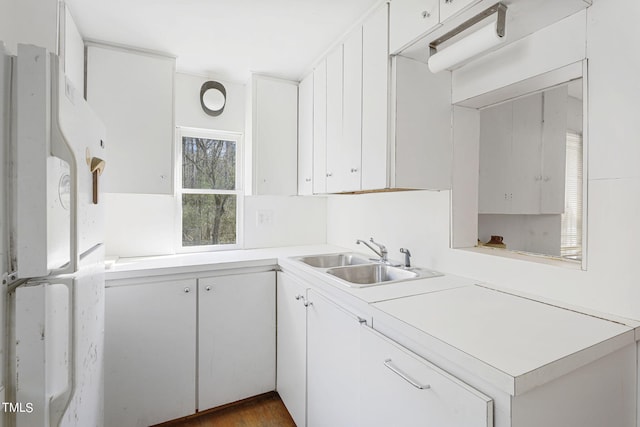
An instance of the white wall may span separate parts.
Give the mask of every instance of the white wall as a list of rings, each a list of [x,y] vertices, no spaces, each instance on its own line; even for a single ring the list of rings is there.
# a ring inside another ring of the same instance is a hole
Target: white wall
[[[244,199],[244,216],[245,248],[255,248],[326,243],[326,209],[327,203],[325,197],[279,196],[249,196]]]
[[[499,257],[462,250],[449,249],[448,232],[450,223],[448,192],[435,193],[427,192],[331,197],[328,203],[328,243],[345,245],[357,249],[352,240],[371,235],[390,245],[395,254],[399,245],[407,245],[415,255],[415,263],[567,303],[640,320],[640,283],[637,266],[637,248],[640,224],[640,169],[637,165],[640,154],[640,145],[634,135],[640,135],[640,122],[637,118],[636,100],[640,97],[640,58],[632,54],[640,43],[640,32],[635,21],[640,14],[640,3],[635,0],[594,0],[594,4],[587,10],[587,52],[589,61],[588,194],[588,270],[584,271]]]
[[[211,77],[179,73],[175,74],[175,108],[176,126],[221,130],[235,132],[244,132],[245,108],[245,85]],[[224,111],[220,116],[214,117],[207,115],[202,109],[200,103],[200,89],[203,83],[210,80],[218,81],[224,85],[227,93],[227,100]]]
[[[448,224],[450,191],[403,191],[401,192],[376,193],[357,195],[336,195],[328,196],[327,207],[327,243],[343,246],[365,254],[370,253],[369,248],[355,244],[357,239],[367,240],[371,237],[386,246],[389,252],[389,258],[402,261],[404,256],[399,251],[400,247],[407,248],[412,252],[414,265],[430,266],[437,267],[449,245],[449,231]]]
[[[177,203],[174,195],[128,194],[111,193],[105,195],[107,239],[107,255],[124,257],[172,254],[180,249],[177,245],[178,230],[181,225],[177,213]],[[322,197],[256,196],[246,196],[244,202],[243,231],[245,248],[255,248],[326,243],[326,199]],[[245,133],[246,91],[245,85],[205,76],[176,73],[175,82],[175,110],[176,126],[218,130]],[[208,116],[201,109],[199,99],[200,87],[206,80],[219,80],[227,89],[227,104],[223,113],[217,117]],[[270,216],[269,221],[258,224],[257,218],[258,214]]]
[[[177,204],[174,196],[166,195],[106,193],[103,198],[106,208],[107,236],[106,240],[107,256],[131,257],[172,254],[180,251],[177,242],[180,220],[177,216]],[[249,196],[244,198],[244,215],[243,219],[244,237],[244,248],[258,248],[326,243],[326,199],[322,197]],[[259,215],[264,219],[260,222]]]

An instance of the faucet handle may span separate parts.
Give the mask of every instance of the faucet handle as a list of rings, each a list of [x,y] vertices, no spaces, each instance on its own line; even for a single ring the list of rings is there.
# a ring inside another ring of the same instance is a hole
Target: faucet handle
[[[404,254],[405,256],[405,267],[409,268],[410,266],[411,268],[411,261],[410,263],[411,254],[409,250],[409,249],[404,248],[400,248],[400,252]]]

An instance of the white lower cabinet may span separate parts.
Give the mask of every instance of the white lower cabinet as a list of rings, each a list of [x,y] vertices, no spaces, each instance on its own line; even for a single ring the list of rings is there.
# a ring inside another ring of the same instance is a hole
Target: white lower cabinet
[[[134,427],[144,427],[192,414],[195,410],[196,334],[196,279],[162,281],[106,288],[105,355],[105,427],[129,426]]]
[[[307,312],[307,427],[347,427],[358,426],[359,407],[360,401],[359,390],[360,319],[313,290],[307,290],[308,305]]]
[[[105,427],[127,426],[144,427],[186,416],[196,412],[275,390],[275,326],[275,272],[269,271],[210,277],[169,280],[164,276],[150,283],[138,279],[116,284],[107,282],[106,297],[105,354]]]
[[[267,392],[275,389],[276,347],[275,272],[255,273],[204,278],[198,279],[198,396],[197,409],[201,411]]]
[[[307,332],[306,321],[306,286],[292,277],[291,275],[279,272],[277,278],[277,390],[283,402],[287,408],[297,426],[302,427],[306,425],[306,364],[307,360],[306,337]]]
[[[353,427],[359,425],[359,386],[360,318],[341,307],[326,297],[311,289],[302,281],[286,273],[278,273],[278,360],[277,391],[298,427]]]
[[[369,427],[404,426],[415,426],[419,425],[457,427],[493,427],[493,400],[452,376],[420,357],[368,327],[361,327],[361,364],[360,387],[361,400],[360,415],[360,425]]]

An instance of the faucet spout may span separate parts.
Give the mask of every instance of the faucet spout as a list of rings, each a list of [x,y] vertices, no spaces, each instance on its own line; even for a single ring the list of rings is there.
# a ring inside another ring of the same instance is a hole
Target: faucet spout
[[[385,246],[376,242],[375,242],[373,238],[370,238],[370,242],[375,245],[378,246],[379,250],[370,245],[369,243],[363,240],[359,239],[356,242],[356,244],[363,244],[373,251],[375,254],[379,256],[380,260],[380,262],[387,263],[388,261],[388,257],[387,259],[388,252]]]

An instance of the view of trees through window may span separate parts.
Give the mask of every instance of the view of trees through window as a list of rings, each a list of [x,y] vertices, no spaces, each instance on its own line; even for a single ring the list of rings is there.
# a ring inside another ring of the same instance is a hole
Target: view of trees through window
[[[191,246],[233,244],[237,243],[237,202],[236,163],[237,145],[235,141],[184,136],[182,140],[182,246]]]

